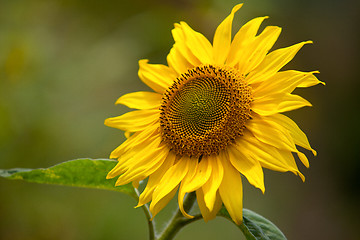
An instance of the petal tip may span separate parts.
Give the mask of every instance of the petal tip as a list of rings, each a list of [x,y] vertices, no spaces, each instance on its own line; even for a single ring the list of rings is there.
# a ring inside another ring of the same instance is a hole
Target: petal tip
[[[305,176],[299,171],[298,170],[297,174],[301,179],[304,183],[305,181]]]
[[[111,153],[109,158],[112,159],[117,159],[119,157],[117,153],[112,153],[114,152]]]
[[[235,5],[232,10],[231,13],[233,14],[239,10],[243,5],[243,3],[242,3]]]
[[[317,156],[317,151],[313,149],[311,150],[314,156]]]
[[[147,59],[141,59],[138,61],[139,67],[139,72],[140,74],[140,69],[144,67],[144,65],[148,64],[149,60]]]
[[[111,118],[108,118],[104,120],[104,124],[105,126],[109,126],[110,128],[111,122]]]
[[[122,96],[116,100],[115,105],[122,104],[123,98],[123,96]]]
[[[106,179],[111,179],[115,177],[112,173],[112,171],[111,171],[107,174]]]

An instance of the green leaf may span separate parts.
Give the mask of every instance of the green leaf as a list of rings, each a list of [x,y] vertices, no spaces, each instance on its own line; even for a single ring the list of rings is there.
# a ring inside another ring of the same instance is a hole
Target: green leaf
[[[9,179],[17,179],[29,182],[70,186],[102,189],[116,191],[128,194],[136,199],[138,198],[136,193],[131,184],[115,187],[115,183],[116,179],[106,179],[107,173],[116,165],[117,161],[106,159],[77,159],[64,162],[48,168],[30,169],[18,168],[6,170],[0,170],[0,176]]]
[[[286,240],[286,238],[276,225],[274,225],[271,221],[252,211],[247,209],[243,209],[243,222],[241,225],[237,225],[241,230],[244,234],[247,240]],[[224,217],[233,222],[229,214],[224,206],[223,206],[221,210],[219,211],[218,215]]]

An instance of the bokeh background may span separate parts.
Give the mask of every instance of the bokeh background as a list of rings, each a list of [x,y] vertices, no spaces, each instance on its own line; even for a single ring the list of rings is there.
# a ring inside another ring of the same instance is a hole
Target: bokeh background
[[[125,140],[122,131],[105,127],[103,123],[105,118],[119,115],[127,111],[126,107],[114,105],[115,100],[125,93],[148,89],[137,77],[138,59],[148,58],[153,63],[165,63],[167,54],[173,43],[170,31],[175,23],[184,20],[211,40],[216,27],[229,13],[238,0],[217,0],[205,1],[179,0],[86,1],[76,0],[0,0],[0,169],[20,167],[29,168],[47,167],[66,160],[85,157],[106,158],[115,147]],[[273,221],[290,240],[319,239],[356,239],[358,234],[360,207],[360,172],[359,49],[359,5],[357,1],[313,0],[292,1],[282,0],[247,0],[234,19],[234,32],[243,24],[252,18],[267,15],[271,17],[262,25],[277,25],[284,29],[274,48],[285,47],[304,40],[313,40],[315,44],[305,46],[286,68],[306,71],[320,70],[319,79],[326,82],[327,86],[317,86],[297,92],[313,103],[313,107],[298,110],[289,114],[307,134],[313,147],[319,152],[317,157],[309,156],[312,166],[308,169],[300,167],[306,178],[306,183],[291,174],[265,171],[266,195],[245,182],[244,197],[244,207],[254,210]],[[0,239],[22,240],[33,239],[84,239],[88,240],[109,239],[147,239],[147,225],[141,209],[134,209],[136,202],[128,196],[114,192],[36,184],[0,179]],[[240,231],[224,219],[218,218],[208,223],[200,221],[190,225],[178,234],[176,240],[191,239],[243,239]],[[175,200],[157,217],[158,227],[162,227],[176,205]]]

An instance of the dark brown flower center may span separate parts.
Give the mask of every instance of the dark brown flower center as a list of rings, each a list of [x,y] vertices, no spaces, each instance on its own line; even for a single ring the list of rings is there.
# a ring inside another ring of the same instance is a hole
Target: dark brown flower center
[[[217,154],[236,138],[242,135],[244,130],[246,121],[250,118],[251,111],[250,106],[252,100],[251,95],[251,87],[245,83],[243,76],[237,74],[236,70],[222,67],[217,67],[210,65],[205,65],[189,70],[177,78],[172,86],[164,93],[160,120],[162,136],[163,141],[178,155],[184,155],[200,157],[202,155]]]

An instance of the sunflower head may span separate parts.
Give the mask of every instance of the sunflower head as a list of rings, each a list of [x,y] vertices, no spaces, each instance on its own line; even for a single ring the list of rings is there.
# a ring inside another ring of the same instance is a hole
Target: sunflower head
[[[203,65],[190,69],[185,73],[181,74],[166,91],[163,96],[163,100],[160,110],[160,126],[163,141],[168,145],[169,149],[181,156],[186,155],[190,157],[194,156],[198,158],[203,155],[219,154],[220,150],[225,149],[227,145],[234,142],[236,138],[242,135],[244,130],[246,121],[250,118],[251,90],[250,86],[246,84],[242,75],[237,73],[235,69],[228,69],[224,67],[218,67],[211,65]]]
[[[172,32],[175,42],[167,58],[168,65],[149,64],[147,60],[139,60],[139,78],[155,92],[138,92],[126,94],[118,99],[118,103],[137,109],[120,116],[106,119],[106,125],[124,130],[128,139],[113,151],[110,157],[118,159],[118,163],[108,174],[108,178],[119,177],[115,185],[121,185],[132,182],[136,188],[140,181],[148,178],[147,184],[140,196],[138,206],[151,202],[150,209],[154,217],[178,192],[179,208],[186,217],[192,218],[183,208],[183,200],[186,193],[196,192],[197,201],[205,221],[212,219],[224,204],[233,220],[239,225],[242,220],[242,178],[245,177],[250,183],[264,192],[263,168],[284,172],[289,171],[305,179],[298,169],[294,157],[294,153],[305,166],[309,166],[308,158],[297,147],[302,147],[316,153],[311,147],[306,136],[293,121],[281,113],[312,105],[308,101],[292,93],[296,87],[308,87],[321,83],[313,74],[318,72],[280,71],[308,41],[269,52],[282,30],[275,26],[266,27],[259,35],[258,30],[265,17],[256,18],[243,25],[232,40],[231,31],[234,14],[241,8],[242,3],[234,7],[228,17],[220,24],[216,30],[212,44],[201,34],[195,31],[185,22],[176,23]]]

